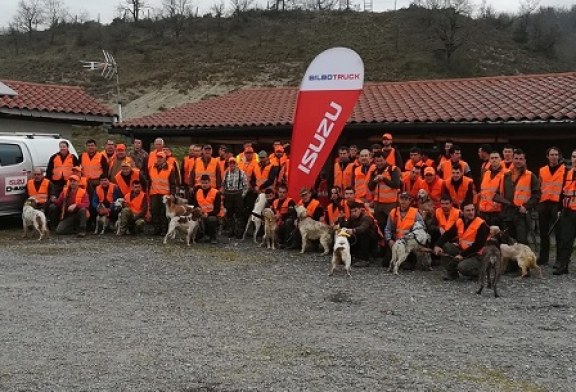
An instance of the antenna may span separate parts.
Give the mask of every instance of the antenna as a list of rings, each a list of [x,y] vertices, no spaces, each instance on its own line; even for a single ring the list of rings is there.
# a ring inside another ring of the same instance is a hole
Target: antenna
[[[115,76],[116,82],[116,90],[118,109],[118,120],[122,122],[122,108],[120,98],[118,67],[117,63],[111,53],[103,49],[102,51],[104,58],[104,62],[94,61],[86,61],[82,60],[80,61],[85,69],[89,71],[101,71],[101,76],[107,80],[112,80]]]

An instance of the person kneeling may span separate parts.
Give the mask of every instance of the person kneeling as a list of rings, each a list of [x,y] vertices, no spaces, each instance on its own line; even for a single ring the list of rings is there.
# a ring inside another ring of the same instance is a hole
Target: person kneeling
[[[124,196],[125,202],[125,207],[122,209],[119,220],[119,230],[116,234],[123,235],[129,232],[133,234],[137,234],[143,232],[147,215],[149,215],[149,206],[147,194],[141,190],[142,184],[138,180],[132,182],[132,191]]]
[[[199,206],[202,210],[202,222],[203,234],[209,238],[209,240],[212,244],[216,244],[217,242],[216,236],[219,224],[219,219],[223,216],[221,208],[221,195],[219,191],[211,186],[210,175],[203,174],[200,179],[200,187],[196,192],[193,204]]]
[[[72,174],[69,178],[69,185],[63,189],[59,197],[54,204],[61,209],[60,221],[56,229],[56,234],[72,234],[76,231],[80,237],[86,236],[86,227],[88,215],[89,200],[87,191],[79,186],[79,177]]]
[[[354,202],[349,205],[350,209],[350,217],[343,225],[351,236],[351,253],[355,261],[353,265],[357,267],[364,267],[369,265],[370,251],[374,249],[378,246],[378,230],[374,220],[364,212],[364,203]]]

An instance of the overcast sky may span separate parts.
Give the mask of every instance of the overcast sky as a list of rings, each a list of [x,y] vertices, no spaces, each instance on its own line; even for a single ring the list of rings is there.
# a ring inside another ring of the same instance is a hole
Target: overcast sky
[[[71,13],[77,15],[86,12],[90,18],[97,21],[99,17],[102,23],[109,23],[114,17],[119,4],[125,3],[125,0],[62,0]],[[19,0],[0,0],[0,26],[5,27],[15,14]],[[519,0],[487,0],[497,11],[516,12],[519,7]],[[576,0],[541,0],[541,5],[545,6],[566,7],[570,7],[576,3]],[[198,8],[200,14],[208,12],[209,8],[220,0],[193,0],[193,4]],[[374,11],[381,11],[393,8],[394,4],[394,0],[372,0]],[[163,0],[145,0],[145,3],[153,7],[160,8]],[[397,0],[398,8],[409,6],[410,0]],[[260,4],[266,5],[267,0],[255,0]],[[364,4],[364,0],[352,0],[356,3]],[[471,0],[478,4],[481,0]],[[229,0],[225,0],[225,4],[229,5]]]

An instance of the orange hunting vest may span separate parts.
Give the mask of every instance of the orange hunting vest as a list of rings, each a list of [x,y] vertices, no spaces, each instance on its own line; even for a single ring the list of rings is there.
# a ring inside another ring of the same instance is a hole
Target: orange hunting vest
[[[339,186],[343,191],[346,187],[350,187],[352,183],[352,178],[354,174],[354,163],[349,162],[345,167],[343,171],[339,162],[334,163],[334,186]]]
[[[439,227],[446,231],[451,228],[456,221],[457,221],[460,216],[460,210],[456,209],[457,208],[452,207],[447,218],[441,208],[437,208],[435,212],[435,216]]]
[[[183,158],[183,166],[184,184],[188,185],[192,185],[190,183],[190,177],[193,167],[194,169],[196,158],[192,158],[188,156],[187,156]]]
[[[548,201],[559,202],[563,184],[564,176],[566,171],[566,167],[562,164],[556,171],[552,176],[548,166],[540,167],[539,173],[541,181],[541,195],[540,202]]]
[[[565,197],[569,198],[568,206],[566,207],[572,211],[576,211],[576,182],[575,169],[573,168],[567,172],[566,181],[564,186],[563,191]]]
[[[426,187],[422,184],[426,181],[419,177],[415,179],[412,183],[408,175],[403,181],[403,191],[408,192],[413,198],[417,198],[417,194],[420,189],[426,189]]]
[[[123,195],[130,193],[132,183],[135,181],[139,180],[140,176],[140,170],[138,169],[132,169],[131,171],[129,183],[127,185],[122,175],[122,172],[118,172],[114,178],[115,182],[118,186],[120,190]]]
[[[132,196],[130,192],[129,193],[125,195],[125,198],[126,206],[131,210],[134,215],[139,215],[142,211],[142,207],[143,201],[146,196],[144,192],[141,191],[138,196],[132,199]]]
[[[82,171],[83,176],[90,180],[99,179],[100,175],[103,174],[103,169],[101,165],[101,161],[102,155],[100,152],[96,152],[92,158],[90,158],[87,152],[84,152],[81,157],[81,161]]]
[[[365,175],[362,171],[362,165],[360,165],[355,168],[354,173],[354,182],[355,198],[360,199],[365,198],[370,201],[371,195],[368,189],[368,182],[370,178],[371,174],[375,167],[372,165],[369,166]]]
[[[65,157],[63,162],[61,154],[56,154],[56,155],[53,161],[54,165],[52,179],[53,181],[57,181],[62,179],[67,180],[72,173],[72,168],[74,164],[72,154],[68,153],[66,157]]]
[[[316,208],[320,206],[320,202],[316,199],[311,199],[307,207],[306,206],[307,214],[308,216],[312,218]],[[303,206],[303,201],[300,201],[298,204],[302,206]]]
[[[451,160],[446,160],[440,164],[440,166],[442,173],[442,179],[445,181],[449,181],[451,180],[452,172],[452,166],[453,164]],[[458,163],[461,168],[464,175],[466,175],[465,170],[468,166],[466,162],[462,160],[461,159]]]
[[[209,175],[210,179],[211,187],[214,188],[216,187],[216,174],[217,170],[220,170],[218,163],[218,158],[211,158],[207,166],[205,166],[204,162],[201,157],[195,161],[194,167],[195,175],[195,186],[200,184],[200,179],[202,175]]]
[[[445,184],[448,190],[454,204],[461,207],[462,201],[463,203],[465,198],[469,187],[473,180],[468,177],[464,176],[462,178],[462,183],[456,192],[455,188],[451,181],[447,181]]]
[[[413,226],[416,221],[416,217],[418,210],[410,206],[403,219],[398,211],[398,207],[392,210],[390,214],[390,219],[394,222],[396,229],[395,235],[395,239],[400,239],[404,237],[404,235],[408,233]]]
[[[398,189],[392,188],[388,186],[383,182],[378,182],[374,191],[372,195],[372,199],[376,202],[381,203],[388,204],[397,202]],[[390,174],[386,169],[384,176],[390,180],[391,178]],[[392,166],[391,171],[396,170],[396,166]]]
[[[515,188],[513,202],[514,205],[519,207],[525,205],[531,197],[531,182],[532,174],[529,170],[525,170],[525,171],[521,176],[516,183]],[[504,185],[501,185],[502,190]]]
[[[425,191],[426,190],[429,196],[433,201],[436,208],[440,207],[440,200],[442,193],[442,189],[443,181],[436,176],[435,181],[431,184],[423,180],[422,187]]]
[[[491,176],[491,172],[492,171],[488,170],[484,172],[480,188],[480,192],[479,211],[486,212],[498,212],[502,211],[502,207],[501,203],[494,202],[493,199],[501,185],[504,173],[503,170],[499,171],[492,179]]]
[[[115,184],[111,183],[110,184],[105,196],[104,192],[103,187],[100,185],[97,186],[95,191],[99,202],[102,203],[106,200],[110,203],[114,202],[113,197],[116,186]]]
[[[253,159],[249,162],[247,162],[243,159],[242,158],[238,164],[239,169],[243,171],[246,175],[248,183],[249,184],[250,184],[253,176],[257,177],[258,169],[258,163],[256,159]]]
[[[201,208],[204,213],[211,213],[214,209],[214,201],[218,192],[215,188],[211,188],[207,194],[204,198],[204,193],[202,189],[198,189],[196,193],[196,199],[200,208]],[[218,215],[220,217],[224,216],[224,211],[221,209]]]
[[[150,181],[150,190],[149,194],[152,195],[160,194],[161,195],[166,195],[170,194],[170,183],[169,185],[171,171],[169,167],[160,171],[159,172],[157,166],[153,166],[149,171]]]
[[[396,160],[395,148],[392,147],[385,159],[388,164],[392,166],[396,166],[397,163]]]
[[[101,154],[106,160],[110,168],[113,165],[116,158],[116,154],[115,153],[111,156],[109,157],[104,149],[101,153]]]
[[[284,215],[288,213],[288,208],[289,204],[292,200],[292,199],[288,197],[282,202],[281,206],[280,203],[281,202],[279,199],[275,199],[272,204],[273,210],[283,216]]]
[[[271,169],[274,166],[270,163],[263,168],[259,168],[261,169],[257,172],[257,178],[256,183],[259,187],[263,184],[268,180]],[[269,186],[270,188],[274,186],[274,183]]]
[[[29,196],[33,196],[38,204],[43,204],[47,202],[50,182],[48,179],[44,178],[42,181],[38,190],[36,190],[33,178],[27,182],[27,192]]]
[[[339,217],[340,211],[341,211],[345,214],[345,209],[344,205],[346,201],[342,200],[339,205],[335,206],[333,202],[329,203],[326,209],[327,213],[328,223],[331,225],[335,224]]]
[[[469,224],[465,231],[464,227],[464,223],[462,219],[458,219],[456,222],[458,233],[459,245],[462,250],[468,249],[474,242],[476,238],[477,232],[479,228],[484,222],[481,218],[475,217],[473,221]]]
[[[74,204],[80,204],[86,193],[86,190],[82,188],[78,187],[76,192]],[[64,198],[65,201],[68,197],[69,187],[65,187],[63,190]]]

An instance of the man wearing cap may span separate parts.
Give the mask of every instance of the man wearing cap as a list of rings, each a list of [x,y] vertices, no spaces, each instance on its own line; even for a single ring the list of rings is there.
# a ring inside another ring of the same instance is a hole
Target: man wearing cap
[[[147,183],[142,173],[138,168],[132,167],[132,163],[125,161],[121,163],[121,170],[117,173],[112,182],[116,184],[119,188],[122,195],[125,195],[130,192],[132,185],[135,181],[139,181],[142,190],[147,190]]]
[[[382,137],[382,145],[383,143],[382,152],[384,157],[388,164],[402,168],[404,166],[402,158],[399,151],[392,147],[392,141],[393,139],[391,133],[384,133]]]
[[[442,193],[443,185],[444,181],[437,176],[434,168],[430,167],[426,167],[424,170],[424,181],[421,185],[423,189],[427,192],[429,197],[431,198],[434,203],[435,208],[440,207],[440,200]]]
[[[417,208],[410,206],[413,198],[406,192],[404,192],[399,195],[399,206],[393,209],[389,214],[384,233],[384,237],[387,245],[391,249],[396,240],[403,238],[413,227],[416,222],[420,223],[425,227],[424,221]],[[415,257],[410,256],[408,261],[403,264],[403,268],[414,268],[416,260]]]
[[[201,157],[196,159],[191,174],[189,182],[195,187],[194,190],[190,189],[190,193],[194,194],[196,189],[200,187],[201,176],[208,175],[212,188],[220,189],[222,178],[218,160],[218,158],[212,157],[212,145],[207,144],[202,147],[202,153]]]
[[[462,174],[468,176],[471,170],[469,166],[466,162],[461,159],[461,150],[460,146],[454,145],[449,149],[450,159],[446,160],[441,163],[438,168],[438,173],[441,178],[445,181],[450,181],[452,174],[452,168],[457,165],[461,167]]]
[[[368,183],[370,179],[372,172],[376,167],[370,163],[370,151],[366,149],[360,150],[359,163],[354,170],[354,174],[352,178],[352,185],[355,191],[355,198],[361,200],[365,203],[369,202],[371,199],[371,195],[368,187]]]
[[[490,226],[497,226],[501,227],[502,223],[500,217],[502,210],[502,205],[494,200],[495,195],[501,186],[505,170],[503,167],[501,157],[499,152],[495,150],[490,154],[489,160],[490,164],[489,169],[485,171],[481,179],[478,210],[478,215]]]
[[[55,193],[59,195],[66,184],[67,181],[72,174],[72,168],[80,164],[77,157],[69,152],[69,144],[66,140],[59,143],[59,151],[50,157],[46,171],[46,176],[54,185],[55,189]]]
[[[155,156],[157,160],[156,164],[149,170],[150,186],[149,194],[150,198],[150,204],[151,222],[154,227],[154,235],[163,235],[167,232],[168,223],[165,211],[165,206],[163,202],[163,196],[176,194],[177,184],[177,175],[174,169],[168,166],[166,162],[166,156],[164,152],[156,152]]]
[[[434,254],[441,257],[441,261],[444,266],[447,273],[443,280],[454,280],[459,277],[458,273],[470,277],[474,277],[478,276],[482,264],[481,253],[489,235],[489,228],[482,218],[476,216],[475,206],[470,203],[463,206],[462,217],[458,219],[454,225],[442,234],[434,246]]]
[[[450,181],[445,181],[443,185],[442,194],[446,194],[450,196],[453,202],[455,207],[461,209],[462,205],[472,203],[474,198],[474,186],[473,181],[471,178],[463,176],[461,165],[454,165],[452,168],[452,175]]]
[[[368,266],[371,253],[378,248],[378,230],[374,220],[369,216],[365,214],[365,208],[363,203],[353,202],[350,206],[350,217],[346,221],[342,223],[350,235],[354,236],[350,249],[352,255],[355,259],[353,265],[357,267],[364,267]]]
[[[119,212],[114,204],[117,199],[124,196],[121,192],[118,186],[110,182],[109,178],[106,174],[102,174],[100,178],[100,184],[95,189],[91,204],[91,210],[95,211],[99,216],[105,215],[109,217],[110,225],[111,227],[116,220]]]
[[[254,152],[253,143],[250,141],[245,141],[243,144],[243,150],[236,156],[236,160],[239,165],[241,165],[243,160],[244,162],[246,159],[245,155],[247,150],[252,150],[252,154]],[[254,155],[253,155],[249,158],[250,160],[255,159],[257,163],[258,161],[258,157],[254,157]],[[238,167],[241,168],[241,166]]]
[[[131,166],[136,167],[130,157],[127,156],[127,152],[125,144],[117,144],[116,149],[116,157],[108,172],[111,179],[115,178],[116,174],[121,171],[121,165],[126,162],[130,164]]]
[[[54,204],[59,207],[61,211],[60,216],[60,221],[56,229],[56,234],[72,234],[76,232],[80,237],[86,236],[86,230],[89,201],[88,194],[86,190],[78,186],[79,178],[76,174],[69,177],[70,185],[63,190]]]
[[[143,190],[139,180],[135,180],[131,185],[132,187],[131,191],[124,195],[125,203],[125,207],[121,210],[119,225],[119,235],[125,235],[128,231],[133,234],[137,234],[143,231],[149,208],[148,207],[149,202],[148,195]]]
[[[222,201],[220,192],[211,186],[212,180],[208,174],[203,174],[200,178],[200,186],[195,192],[193,204],[199,206],[202,210],[202,234],[206,236],[212,244],[217,244],[216,234],[219,224],[219,219],[223,216],[223,212],[221,208]]]
[[[244,203],[244,198],[248,191],[248,184],[246,174],[238,168],[237,160],[233,157],[229,157],[228,168],[222,181],[221,192],[224,198],[224,206],[226,210],[225,223],[230,237],[242,238],[243,229],[246,222]]]
[[[338,157],[335,162],[333,171],[334,181],[333,185],[337,186],[341,189],[345,189],[347,187],[352,186],[355,164],[350,159],[350,155],[348,147],[342,145],[338,150]]]
[[[390,212],[396,205],[399,191],[402,185],[400,169],[394,165],[390,165],[381,152],[375,152],[373,161],[375,167],[372,171],[368,184],[368,188],[372,195],[372,200],[374,204],[374,217],[381,226],[382,231],[384,226]]]
[[[257,173],[256,188],[256,192],[262,192],[263,190],[270,189],[275,186],[280,170],[280,165],[273,165],[266,151],[263,150],[258,153],[259,159],[259,165]]]
[[[143,144],[142,140],[138,139],[134,139],[131,150],[129,151],[128,155],[134,163],[135,167],[141,171],[145,171],[148,159],[148,153],[143,148]]]
[[[101,175],[109,172],[108,160],[105,158],[103,153],[97,151],[96,141],[93,139],[86,140],[86,151],[80,154],[79,158],[82,172],[82,176],[86,178],[88,183],[88,190],[90,197],[93,195],[94,189],[99,183],[99,179]]]

